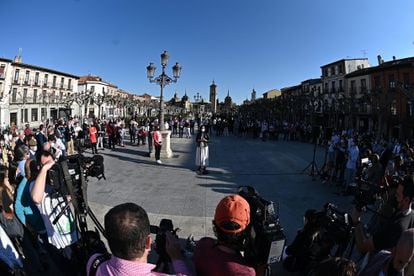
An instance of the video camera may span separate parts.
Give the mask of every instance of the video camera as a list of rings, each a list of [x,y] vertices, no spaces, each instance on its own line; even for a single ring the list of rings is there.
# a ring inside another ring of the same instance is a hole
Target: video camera
[[[80,236],[78,243],[79,252],[76,252],[77,258],[82,262],[86,263],[90,256],[95,253],[106,253],[105,244],[101,241],[99,231],[105,236],[105,232],[103,227],[88,206],[87,193],[87,185],[88,177],[92,176],[99,179],[104,178],[105,180],[103,157],[99,155],[95,155],[92,157],[86,157],[81,154],[77,155],[72,155],[55,163],[48,171],[47,176],[47,182],[52,187],[54,195],[61,196],[65,199],[69,196],[75,211],[75,216]],[[51,224],[56,224],[60,218],[70,206],[69,202],[66,202],[66,206],[62,210],[55,218]],[[96,226],[95,231],[89,231],[86,218],[87,214]]]
[[[172,220],[168,219],[162,219],[159,226],[150,225],[150,232],[156,235],[155,242],[155,250],[158,255],[158,259],[154,271],[164,273],[171,274],[169,263],[171,262],[171,258],[166,251],[166,233],[169,232],[178,238],[177,233],[180,229],[178,228],[174,229]]]
[[[341,211],[334,204],[326,203],[322,211],[318,211],[311,209],[305,213],[306,223],[303,229],[299,231],[292,243],[286,249],[286,256],[283,263],[284,268],[288,271],[293,272],[299,271],[306,275],[318,266],[320,262],[330,256],[340,256],[344,254],[352,237],[352,219],[348,214]]]
[[[55,191],[63,195],[71,195],[75,209],[81,213],[86,213],[81,207],[87,207],[87,185],[88,177],[95,177],[99,179],[103,178],[106,179],[104,172],[104,166],[103,157],[100,155],[95,155],[92,157],[86,157],[81,154],[68,156],[66,159],[63,159],[53,165],[51,169],[48,172],[47,176],[48,182]]]
[[[361,179],[358,180],[358,185],[354,186],[350,186],[350,193],[354,196],[353,203],[357,209],[357,210],[361,210],[366,207],[375,203],[377,199],[383,197],[387,191],[387,187],[374,184],[370,182]]]
[[[256,265],[269,265],[280,261],[282,256],[283,250],[285,243],[285,236],[279,220],[279,206],[274,204],[272,201],[268,201],[262,198],[252,186],[240,186],[238,194],[241,196],[249,203],[250,209],[250,228],[252,233],[249,235],[247,244],[245,250],[244,255],[247,261]]]

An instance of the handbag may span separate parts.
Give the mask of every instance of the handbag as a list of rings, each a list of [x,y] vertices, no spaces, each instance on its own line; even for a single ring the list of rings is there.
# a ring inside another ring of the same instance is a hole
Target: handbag
[[[22,224],[21,223],[14,214],[11,215],[6,213],[4,210],[1,210],[0,217],[0,222],[3,228],[7,234],[11,239],[14,238],[19,238],[19,239],[23,238],[24,234],[24,229]]]

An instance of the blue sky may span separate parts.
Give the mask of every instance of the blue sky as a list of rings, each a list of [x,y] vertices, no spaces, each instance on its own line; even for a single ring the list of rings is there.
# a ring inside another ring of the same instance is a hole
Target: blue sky
[[[249,97],[253,87],[259,95],[271,89],[295,85],[306,79],[320,77],[320,66],[344,58],[368,57],[371,65],[376,65],[376,55],[381,54],[384,60],[390,60],[394,54],[398,59],[414,55],[414,0],[387,1],[383,0],[349,0],[345,1],[321,0],[174,0],[0,0],[0,17],[2,24],[0,39],[0,56],[12,59],[22,47],[23,62],[78,75],[95,74],[125,90],[138,94],[147,93],[159,95],[159,86],[149,83],[146,77],[146,67],[151,60],[158,67],[156,72],[160,73],[160,54],[167,49],[170,54],[168,73],[172,76],[171,68],[177,60],[182,66],[182,76],[177,83],[166,87],[165,95],[168,100],[176,91],[181,98],[186,90],[191,100],[197,92],[208,99],[209,86],[214,78],[217,87],[219,100],[223,100],[228,90],[234,101],[240,103]]]

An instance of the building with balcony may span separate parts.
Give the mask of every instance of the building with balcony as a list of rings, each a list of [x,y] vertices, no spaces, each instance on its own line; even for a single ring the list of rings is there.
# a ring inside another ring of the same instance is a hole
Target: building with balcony
[[[53,120],[66,115],[67,105],[65,99],[77,93],[79,76],[33,65],[23,63],[21,56],[17,56],[14,60],[0,58],[0,120],[3,127],[9,125],[14,124],[21,126],[27,123],[34,127],[49,119]]]
[[[118,87],[110,82],[104,81],[100,76],[94,76],[88,75],[86,76],[82,76],[79,78],[78,87],[79,94],[84,96],[78,98],[74,101],[77,101],[77,107],[76,114],[77,114],[92,118],[96,117],[103,118],[107,118],[114,117],[116,109],[114,105],[110,105],[111,101],[107,100],[111,97],[117,97],[122,94],[123,95],[124,93],[118,91]],[[120,98],[126,98],[124,96]]]

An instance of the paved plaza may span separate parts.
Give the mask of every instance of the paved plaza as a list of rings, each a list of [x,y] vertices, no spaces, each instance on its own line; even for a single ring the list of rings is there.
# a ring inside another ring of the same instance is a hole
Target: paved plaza
[[[88,200],[91,208],[99,220],[103,222],[103,216],[112,206],[126,202],[135,202],[148,211],[151,224],[158,225],[161,218],[173,219],[174,226],[180,228],[179,236],[184,239],[190,234],[194,235],[196,240],[204,236],[214,236],[212,229],[212,221],[217,203],[227,194],[236,193],[239,185],[252,185],[265,199],[280,203],[280,218],[289,244],[294,238],[298,229],[302,227],[304,211],[310,208],[321,209],[325,203],[331,202],[346,210],[350,205],[351,198],[337,195],[338,187],[322,184],[318,177],[314,182],[307,172],[301,173],[312,160],[314,145],[306,143],[285,141],[270,141],[264,142],[259,139],[239,138],[234,136],[218,137],[212,135],[210,146],[210,166],[208,175],[197,175],[195,171],[195,139],[172,138],[171,145],[174,154],[173,158],[163,160],[163,165],[156,164],[154,159],[148,158],[148,146],[128,145],[124,148],[118,147],[114,150],[105,149],[99,153],[105,157],[105,170],[106,180],[98,180],[90,178],[88,189]],[[316,151],[316,160],[319,167],[323,164],[325,152],[324,148],[317,146]]]

